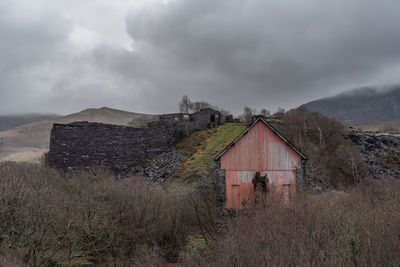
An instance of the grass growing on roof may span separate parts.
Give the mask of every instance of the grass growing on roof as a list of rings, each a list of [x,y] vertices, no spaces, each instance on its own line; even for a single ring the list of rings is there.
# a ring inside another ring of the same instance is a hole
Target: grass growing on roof
[[[189,181],[201,175],[206,174],[209,170],[209,168],[213,162],[215,156],[228,145],[239,135],[246,129],[246,124],[240,123],[229,123],[216,128],[199,131],[194,133],[180,142],[175,146],[179,149],[182,149],[192,155],[185,159],[174,175],[177,181]]]

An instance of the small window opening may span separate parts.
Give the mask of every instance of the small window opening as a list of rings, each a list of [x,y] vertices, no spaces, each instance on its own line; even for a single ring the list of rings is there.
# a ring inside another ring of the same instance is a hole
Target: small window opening
[[[210,116],[210,120],[213,124],[215,121],[215,114],[211,114]]]

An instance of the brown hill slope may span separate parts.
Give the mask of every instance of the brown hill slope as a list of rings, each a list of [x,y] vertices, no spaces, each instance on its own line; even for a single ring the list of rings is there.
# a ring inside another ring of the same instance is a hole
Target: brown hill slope
[[[76,121],[84,121],[123,125],[131,124],[133,126],[140,126],[147,122],[157,119],[156,115],[143,114],[130,112],[104,107],[99,109],[87,109],[80,112],[61,117],[41,121],[17,127],[6,131],[0,132],[0,160],[30,160],[48,150],[50,131],[54,123],[70,123]]]
[[[0,132],[8,130],[13,128],[31,123],[32,123],[49,119],[53,119],[57,117],[59,117],[59,115],[55,114],[50,114],[30,113],[32,114],[28,114],[6,115],[0,115]]]

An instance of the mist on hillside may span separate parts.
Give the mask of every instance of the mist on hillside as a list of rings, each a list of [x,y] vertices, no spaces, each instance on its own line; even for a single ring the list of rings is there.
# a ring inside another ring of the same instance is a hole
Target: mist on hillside
[[[302,105],[312,111],[316,111],[328,116],[345,121],[363,122],[374,121],[393,121],[400,120],[400,86],[388,86],[384,87],[363,87],[347,91],[332,97],[324,98],[307,103]]]

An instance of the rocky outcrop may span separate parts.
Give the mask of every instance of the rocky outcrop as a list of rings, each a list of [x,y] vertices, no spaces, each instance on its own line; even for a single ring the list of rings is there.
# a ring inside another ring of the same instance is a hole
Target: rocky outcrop
[[[400,179],[400,135],[386,134],[377,134],[355,133],[349,133],[349,138],[354,142],[359,145],[361,153],[365,162],[370,165],[369,176],[376,179],[383,178],[393,178]]]

